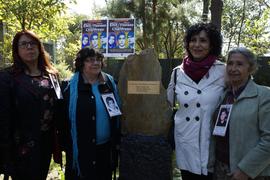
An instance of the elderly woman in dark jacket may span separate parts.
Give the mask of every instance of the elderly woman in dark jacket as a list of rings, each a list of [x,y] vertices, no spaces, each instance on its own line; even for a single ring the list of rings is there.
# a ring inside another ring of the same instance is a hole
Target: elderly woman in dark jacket
[[[118,161],[117,156],[117,146],[119,143],[120,133],[118,116],[110,117],[101,95],[111,94],[119,104],[119,98],[116,86],[112,76],[101,71],[103,64],[103,55],[93,49],[88,48],[84,48],[79,51],[75,60],[75,73],[67,86],[63,88],[64,89],[65,108],[68,115],[65,122],[67,139],[65,148],[67,157],[66,172],[66,179],[75,180],[112,180],[112,170],[115,170]]]
[[[57,79],[57,73],[50,63],[49,55],[46,53],[42,44],[38,37],[32,31],[23,30],[15,35],[12,46],[13,63],[11,67],[5,70],[0,72],[0,159],[0,163],[5,174],[11,174],[13,180],[20,180],[24,179],[31,180],[46,180],[51,158],[53,152],[55,125],[55,107],[57,100],[62,98],[61,93]]]

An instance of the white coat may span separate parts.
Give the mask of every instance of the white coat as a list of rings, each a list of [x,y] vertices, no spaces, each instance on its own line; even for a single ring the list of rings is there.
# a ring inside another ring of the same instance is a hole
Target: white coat
[[[208,175],[207,166],[209,154],[210,128],[210,123],[212,116],[225,87],[224,79],[225,73],[225,65],[221,62],[216,60],[206,75],[202,78],[198,84],[191,79],[188,75],[186,75],[183,69],[183,65],[178,66],[173,70],[177,70],[177,78],[175,91],[176,93],[176,99],[180,106],[174,117],[175,125],[175,129],[174,133],[175,137],[175,148],[177,164],[178,168],[197,174]],[[167,95],[168,101],[172,104],[173,99],[174,77],[174,73],[172,73],[170,82],[167,91]]]

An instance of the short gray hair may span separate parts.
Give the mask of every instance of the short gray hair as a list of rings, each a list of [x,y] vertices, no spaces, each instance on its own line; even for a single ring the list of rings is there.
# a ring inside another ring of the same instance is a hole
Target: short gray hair
[[[256,72],[257,68],[257,59],[253,52],[250,50],[244,47],[237,47],[237,48],[230,50],[228,54],[227,61],[229,60],[232,54],[234,54],[238,53],[244,56],[245,58],[248,62],[250,66],[250,73],[253,74]]]

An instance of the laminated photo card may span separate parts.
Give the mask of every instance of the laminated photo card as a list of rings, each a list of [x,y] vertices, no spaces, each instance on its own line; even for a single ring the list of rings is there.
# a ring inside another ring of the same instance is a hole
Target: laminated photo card
[[[102,99],[106,107],[108,113],[110,117],[112,117],[117,116],[122,114],[115,98],[113,93],[106,93],[101,95],[102,97]]]
[[[220,136],[225,136],[228,124],[230,117],[232,106],[231,104],[224,104],[226,105],[221,105],[219,111],[215,125],[213,133],[213,135]]]

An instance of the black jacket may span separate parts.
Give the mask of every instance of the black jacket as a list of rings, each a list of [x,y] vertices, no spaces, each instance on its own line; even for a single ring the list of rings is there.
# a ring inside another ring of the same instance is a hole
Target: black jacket
[[[13,82],[11,80],[10,74],[5,71],[1,71],[0,74],[0,167],[3,172],[4,168],[10,161],[12,152],[11,151],[12,142],[10,138],[11,138],[11,124],[14,124],[11,120],[11,118],[14,113],[14,109],[12,109],[12,103],[11,96],[12,92],[11,87],[13,86]]]
[[[40,164],[41,154],[41,134],[41,127],[40,120],[42,116],[41,103],[41,97],[38,91],[34,89],[28,76],[23,73],[15,75],[8,69],[0,72],[0,144],[0,166],[9,166],[11,171],[18,171],[31,174],[32,177],[40,177],[40,170],[42,165]],[[51,137],[49,142],[45,145],[48,147],[48,153],[52,153],[53,139],[53,131],[51,128],[48,132],[48,137]],[[55,95],[54,99],[57,99],[54,90],[50,88],[49,92]]]
[[[78,89],[77,110],[76,114],[77,123],[76,121],[77,129],[77,138],[79,157],[80,170],[82,175],[85,177],[81,179],[95,179],[95,163],[96,159],[95,155],[96,145],[96,113],[95,98],[93,93],[91,90],[91,84],[85,84],[81,75],[79,75]],[[66,115],[64,125],[65,123],[64,131],[67,136],[63,138],[66,154],[66,179],[76,179],[73,175],[77,173],[72,169],[72,143],[70,131],[70,121],[68,118],[69,96],[69,87],[64,86],[62,89],[66,89],[63,94],[64,96],[64,110]],[[114,170],[118,164],[118,157],[117,157],[120,140],[120,129],[118,117],[110,119],[111,135],[110,141],[111,145],[111,156],[112,170]],[[115,92],[111,84],[104,73],[102,73],[106,80],[106,85],[99,89],[100,91]]]

